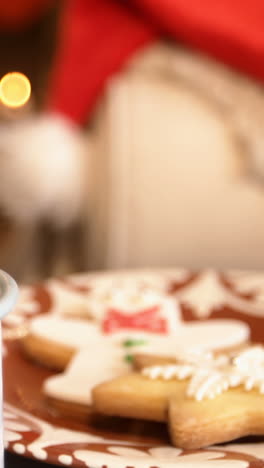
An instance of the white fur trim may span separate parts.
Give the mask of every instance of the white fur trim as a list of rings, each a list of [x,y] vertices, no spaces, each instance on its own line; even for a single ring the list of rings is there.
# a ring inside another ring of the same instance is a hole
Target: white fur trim
[[[0,126],[0,155],[1,159],[0,184],[0,206],[12,217],[20,222],[31,222],[40,219],[48,219],[56,225],[63,227],[74,221],[80,213],[83,204],[85,193],[84,189],[87,177],[85,159],[89,156],[84,153],[83,137],[79,129],[70,122],[57,115],[42,115],[11,123],[5,123]]]

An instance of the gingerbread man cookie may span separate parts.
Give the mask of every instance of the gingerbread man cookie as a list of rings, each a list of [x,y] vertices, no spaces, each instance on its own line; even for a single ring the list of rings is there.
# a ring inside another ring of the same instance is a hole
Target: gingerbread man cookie
[[[236,347],[247,342],[249,335],[249,327],[243,323],[233,320],[217,320],[185,323],[181,321],[180,309],[173,298],[159,292],[134,284],[120,290],[116,288],[108,290],[103,283],[92,296],[93,307],[88,308],[90,313],[86,320],[80,317],[79,310],[75,319],[71,314],[64,317],[61,300],[59,312],[37,317],[30,322],[28,332],[21,343],[27,355],[41,364],[63,372],[49,378],[44,382],[43,391],[53,406],[62,408],[74,416],[87,414],[90,410],[92,389],[100,383],[131,372],[134,359],[138,359],[141,353],[150,357],[155,354],[167,362],[169,355],[173,360],[180,349],[187,345],[191,348],[206,350],[222,350]]]

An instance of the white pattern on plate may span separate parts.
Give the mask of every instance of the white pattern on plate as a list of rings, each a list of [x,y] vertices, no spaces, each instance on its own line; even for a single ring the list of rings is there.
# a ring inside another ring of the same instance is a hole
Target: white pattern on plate
[[[27,450],[36,458],[42,460],[47,460],[48,456],[45,448],[68,444],[77,444],[84,443],[88,444],[105,443],[113,444],[114,443],[129,445],[130,443],[126,441],[114,440],[99,436],[94,435],[88,432],[80,432],[56,427],[9,404],[5,404],[5,407],[9,413],[13,412],[18,419],[20,417],[29,423],[26,426],[26,422],[22,424],[17,423],[17,431],[25,432],[32,431],[34,427],[38,427],[38,437],[27,446]],[[22,439],[22,435],[17,432],[8,431],[7,436],[12,437],[8,439],[5,433],[5,442],[11,442]],[[15,428],[13,421],[9,421],[6,418],[5,425],[8,429],[8,424],[12,422],[12,428]]]
[[[16,453],[21,455],[25,453],[26,449],[25,445],[21,443],[17,443],[13,445],[13,449]]]
[[[217,452],[205,451],[194,454],[179,456],[181,451],[170,447],[164,447],[152,449],[148,453],[134,449],[126,449],[122,447],[111,447],[111,452],[115,451],[120,456],[109,454],[103,454],[103,462],[102,459],[102,453],[88,450],[76,450],[74,453],[75,458],[83,462],[87,467],[100,468],[107,466],[107,468],[124,468],[128,466],[132,468],[152,468],[154,463],[159,468],[185,468],[189,465],[191,467],[195,464],[195,468],[248,468],[249,464],[247,461],[226,459],[218,460],[216,459],[224,457],[225,453]]]
[[[229,452],[237,452],[237,453],[250,455],[254,457],[259,459],[264,460],[264,443],[259,442],[259,443],[238,444],[230,444],[223,446],[221,446],[221,450],[222,449]],[[216,448],[218,447],[214,447],[214,449]]]
[[[225,301],[226,295],[226,291],[221,285],[219,281],[218,275],[213,271],[206,271],[199,275],[197,279],[192,282],[184,288],[179,290],[177,296],[182,302],[195,309],[196,316],[200,318],[208,317],[214,308],[219,308]]]
[[[69,466],[71,465],[73,460],[72,456],[63,454],[61,455],[59,455],[58,460],[61,463],[65,465]]]
[[[192,308],[195,315],[199,318],[209,317],[213,310],[214,309],[219,309],[224,306],[228,306],[232,308],[248,315],[252,315],[264,317],[263,300],[258,300],[250,301],[240,297],[233,291],[223,285],[220,280],[217,272],[209,270],[201,272],[196,279],[186,286],[179,289],[174,296],[187,305]],[[259,293],[259,298],[264,297],[264,287]],[[250,275],[248,273],[249,289],[251,285],[250,279]],[[245,279],[243,288],[246,288],[247,280]],[[230,275],[230,279],[234,278],[234,272]],[[227,278],[229,277],[228,272],[226,274]]]
[[[195,468],[246,468],[249,463],[243,460],[217,459],[223,457],[227,451],[247,454],[257,458],[264,459],[264,443],[244,444],[234,444],[218,447],[213,447],[212,450],[220,450],[211,455],[207,455],[211,448],[206,451],[183,456],[181,451],[172,447],[157,447],[149,449],[148,453],[131,447],[128,455],[128,447],[121,447],[122,444],[134,446],[134,442],[129,443],[101,438],[103,444],[117,444],[121,446],[111,446],[111,450],[115,455],[109,453],[105,454],[89,450],[78,450],[78,443],[79,437],[88,444],[95,441],[94,435],[87,433],[78,433],[65,429],[59,429],[7,404],[6,422],[5,447],[10,439],[12,450],[22,451],[30,446],[32,455],[48,458],[45,449],[52,445],[56,447],[55,451],[58,462],[64,464],[72,462],[74,466],[84,466],[73,458],[73,448],[58,448],[65,443],[66,432],[69,436],[68,441],[75,434],[74,442],[75,454],[83,458],[83,464],[95,462],[94,468],[102,467],[102,458],[104,464],[108,462],[108,468],[125,468],[131,459],[136,468],[148,468],[154,464],[162,468],[177,468],[195,465]],[[212,312],[212,308],[226,304],[239,311],[249,315],[264,316],[262,298],[264,291],[264,276],[256,273],[254,278],[251,272],[228,272],[224,276],[234,284],[234,290],[230,289],[221,283],[218,274],[208,271],[198,275],[197,279],[186,286],[180,287],[174,295],[183,301],[187,299],[188,304],[193,308],[193,312],[199,311],[197,315],[207,316]],[[159,289],[169,285],[169,281],[181,282],[188,278],[189,272],[170,269],[172,270],[161,270],[140,272],[139,276],[148,282],[152,274],[151,284]],[[32,299],[35,289],[28,287],[23,294],[20,308],[13,312],[26,321],[28,314],[34,314],[38,312],[40,304]],[[80,285],[95,281],[103,275],[99,274],[89,275],[79,275],[69,279]],[[8,429],[9,420],[16,420],[20,424],[20,429]],[[244,299],[238,296],[237,292],[255,294],[252,300]],[[29,431],[34,432],[36,440],[29,444],[27,433]],[[51,292],[50,284],[55,280],[45,282],[45,287]],[[208,292],[203,293],[206,282],[210,287],[210,294]],[[134,272],[125,272],[134,277]],[[16,339],[16,336],[11,337],[9,332],[8,337]],[[217,293],[218,301],[214,300]],[[111,273],[105,275],[111,277]],[[194,293],[191,292],[194,287]]]

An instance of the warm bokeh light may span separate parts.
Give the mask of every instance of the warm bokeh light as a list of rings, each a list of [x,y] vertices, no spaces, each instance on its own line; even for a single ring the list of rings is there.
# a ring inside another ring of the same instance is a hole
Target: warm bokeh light
[[[31,91],[31,87],[29,79],[23,74],[18,72],[12,72],[4,75],[0,82],[0,100],[5,106],[13,108],[17,108],[22,106],[26,104],[30,97]]]

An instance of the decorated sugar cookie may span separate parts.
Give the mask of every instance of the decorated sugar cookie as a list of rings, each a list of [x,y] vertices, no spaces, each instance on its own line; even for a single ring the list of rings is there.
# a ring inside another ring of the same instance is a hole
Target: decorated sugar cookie
[[[87,329],[87,324],[77,324],[80,328],[79,342],[82,346],[63,373],[49,378],[44,385],[45,394],[51,399],[62,400],[77,404],[91,405],[91,391],[94,386],[103,381],[119,376],[132,369],[133,360],[137,353],[146,353],[150,355],[155,352],[156,356],[164,358],[168,357],[176,359],[180,349],[189,344],[189,349],[214,349],[219,350],[231,345],[240,345],[247,336],[248,329],[238,322],[225,320],[217,320],[203,323],[193,323],[179,326],[178,331],[169,336],[154,335],[153,333],[129,331],[123,331],[106,336],[96,334],[90,342],[83,346],[83,340]],[[52,337],[52,329],[59,325],[58,321],[49,320],[49,337]],[[77,344],[77,333],[71,340],[71,345]],[[68,333],[72,328],[72,323],[68,321]],[[96,352],[96,362],[92,357]]]
[[[91,404],[91,393],[93,388],[100,383],[125,374],[132,371],[135,359],[142,354],[146,356],[156,355],[163,359],[175,359],[181,349],[218,350],[234,348],[246,343],[249,338],[249,327],[243,323],[233,320],[216,320],[185,323],[181,321],[180,311],[175,299],[138,283],[126,284],[126,288],[109,290],[109,284],[102,283],[92,296],[94,303],[90,310],[90,317],[70,314],[67,317],[60,312],[38,317],[30,321],[28,333],[24,338],[22,343],[26,354],[41,364],[64,372],[46,379],[43,389],[45,394],[55,406],[62,403],[79,406],[85,414]]]
[[[38,331],[45,329],[47,341],[44,349],[50,349],[51,340],[55,343],[57,334],[56,330],[61,330],[57,345],[61,352],[62,342],[71,346],[71,356],[63,373],[48,378],[44,385],[44,393],[56,405],[60,400],[72,405],[83,405],[83,415],[88,411],[91,403],[91,391],[95,385],[132,371],[133,362],[138,353],[144,353],[150,355],[154,353],[164,359],[168,357],[175,359],[182,347],[189,343],[189,348],[206,350],[211,349],[220,350],[231,346],[235,347],[244,343],[248,337],[248,329],[244,324],[230,320],[218,320],[201,323],[181,324],[176,332],[170,335],[165,335],[132,329],[119,330],[110,334],[100,333],[98,329],[91,334],[92,327],[90,323],[56,318],[40,318],[33,325],[37,326]],[[56,358],[61,355],[57,351]],[[64,325],[60,329],[60,322]]]
[[[252,345],[238,352],[215,355],[211,353],[182,351],[178,356],[178,361],[174,364],[170,363],[143,368],[139,373],[131,373],[95,387],[93,391],[93,400],[95,409],[103,414],[167,422],[172,441],[175,446],[186,449],[198,449],[212,444],[225,442],[248,435],[264,435],[264,347]]]

